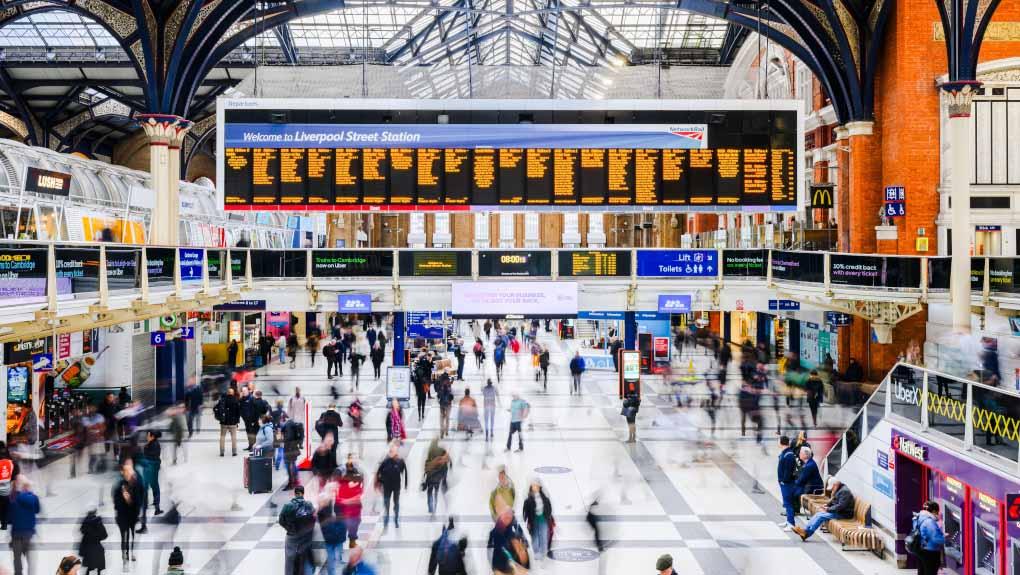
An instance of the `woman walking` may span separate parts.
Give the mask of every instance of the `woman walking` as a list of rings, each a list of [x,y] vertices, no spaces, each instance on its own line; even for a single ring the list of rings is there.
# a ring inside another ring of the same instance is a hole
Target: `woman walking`
[[[447,473],[450,467],[450,458],[448,452],[440,446],[437,438],[433,438],[428,449],[424,470],[424,482],[426,489],[428,509],[430,516],[434,517],[437,505],[437,496],[440,490],[445,494]]]
[[[135,530],[139,517],[145,492],[142,483],[137,476],[132,465],[128,463],[122,467],[122,478],[114,488],[112,495],[115,512],[115,521],[120,532],[122,559],[125,563],[138,560],[134,554]]]
[[[79,548],[79,552],[86,575],[90,575],[94,569],[101,575],[106,568],[105,550],[102,542],[109,536],[101,518],[95,510],[90,510],[81,523],[80,530],[82,537]]]
[[[531,537],[535,560],[541,561],[549,554],[555,523],[553,516],[551,501],[537,478],[531,483],[528,495],[523,506],[523,514]]]

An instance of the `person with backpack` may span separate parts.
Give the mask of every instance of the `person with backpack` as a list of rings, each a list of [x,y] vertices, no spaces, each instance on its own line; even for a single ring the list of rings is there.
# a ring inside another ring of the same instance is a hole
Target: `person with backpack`
[[[475,342],[473,346],[473,353],[476,360],[476,369],[481,370],[483,365],[484,355],[484,345],[481,338],[476,338]]]
[[[390,503],[392,499],[395,528],[399,529],[399,503],[401,487],[401,476],[403,476],[404,490],[408,487],[407,471],[406,464],[399,454],[399,444],[394,441],[390,443],[388,454],[381,462],[376,472],[375,486],[377,491],[382,491],[384,511],[383,533],[387,532],[390,515]]]
[[[95,510],[90,510],[82,521],[79,530],[82,536],[79,548],[79,552],[86,575],[90,574],[94,569],[102,575],[102,571],[106,569],[105,550],[102,542],[107,538],[108,534],[102,519]]]
[[[522,426],[523,422],[528,416],[530,412],[530,404],[520,397],[519,393],[514,392],[512,401],[509,410],[511,414],[510,423],[510,428],[506,445],[506,451],[510,451],[511,443],[514,433],[517,433],[518,441],[518,451],[523,451],[523,439]]]
[[[427,497],[427,506],[430,516],[434,516],[437,508],[439,490],[443,492],[445,500],[447,474],[451,466],[451,459],[446,449],[439,445],[439,438],[433,438],[429,445],[425,462],[423,482]]]
[[[454,519],[450,517],[440,536],[432,545],[428,566],[427,575],[467,575],[467,570],[465,562],[465,553],[467,546],[467,536],[456,537]]]
[[[790,438],[783,434],[779,439],[780,452],[778,456],[777,471],[777,480],[779,484],[783,505],[786,515],[786,522],[782,526],[785,531],[791,531],[796,524],[794,517],[794,507],[793,498],[797,496],[796,491],[797,467],[797,457],[790,445]]]
[[[294,489],[294,497],[282,508],[277,522],[286,530],[285,547],[285,575],[311,575],[313,571],[311,554],[316,517],[316,513],[312,503],[304,499],[304,488],[299,485]]]
[[[439,379],[437,387],[437,397],[440,408],[440,438],[444,438],[448,435],[450,415],[454,398],[451,379],[448,373],[443,372]]]
[[[249,397],[246,407],[242,402],[242,417],[244,421],[249,445],[246,451],[251,451],[255,443],[255,437],[259,429],[261,417],[270,411],[270,405],[263,399],[261,390],[255,390]],[[247,417],[243,417],[247,413]]]
[[[575,393],[580,394],[581,377],[586,368],[585,362],[579,351],[577,351],[571,360],[569,366],[572,378],[571,396]]]
[[[515,518],[513,509],[507,506],[498,514],[494,527],[490,532],[487,545],[490,555],[490,566],[495,575],[510,575],[519,572],[518,566],[526,572],[530,567],[530,559],[523,530]]]
[[[233,388],[229,388],[225,394],[221,396],[213,410],[215,419],[219,422],[220,426],[219,447],[220,457],[224,457],[225,451],[225,442],[226,436],[229,432],[231,439],[232,455],[237,457],[237,426],[240,420],[240,406]]]
[[[814,514],[808,522],[806,528],[795,526],[791,529],[805,541],[824,524],[833,519],[848,519],[853,517],[854,513],[855,501],[850,489],[836,478],[832,478],[831,487],[832,497],[827,505],[823,506],[821,511]]]
[[[336,409],[336,403],[331,403],[325,411],[320,416],[315,426],[316,433],[320,436],[320,440],[324,441],[327,436],[331,435],[334,439],[332,450],[334,458],[336,457],[336,452],[339,442],[339,429],[343,426],[342,417]]]
[[[907,540],[907,550],[918,557],[918,575],[938,575],[939,570],[942,563],[942,556],[945,544],[945,534],[939,519],[940,508],[938,502],[929,500],[913,518],[912,531]]]
[[[281,431],[283,442],[284,456],[284,461],[288,476],[288,483],[284,490],[294,489],[299,483],[296,461],[301,451],[304,440],[304,426],[293,419],[288,419],[284,424]]]

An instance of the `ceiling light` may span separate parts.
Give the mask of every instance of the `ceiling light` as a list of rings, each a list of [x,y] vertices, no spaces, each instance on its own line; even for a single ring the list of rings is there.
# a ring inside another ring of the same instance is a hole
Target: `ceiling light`
[[[56,56],[56,52],[51,48],[48,48],[45,54],[47,61],[51,61],[55,60]]]

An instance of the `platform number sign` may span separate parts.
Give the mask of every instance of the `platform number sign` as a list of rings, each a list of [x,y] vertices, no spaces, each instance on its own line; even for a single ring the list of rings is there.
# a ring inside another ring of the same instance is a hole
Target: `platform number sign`
[[[898,217],[902,217],[906,215],[905,198],[905,190],[904,186],[886,186],[884,192],[883,215],[888,218]]]
[[[166,341],[166,332],[162,331],[155,331],[150,333],[150,342],[152,346],[161,346],[165,345]]]
[[[1007,520],[1015,522],[1020,522],[1020,493],[1006,494],[1006,506]]]
[[[183,326],[180,331],[180,338],[184,340],[190,340],[194,339],[194,327],[188,326]]]

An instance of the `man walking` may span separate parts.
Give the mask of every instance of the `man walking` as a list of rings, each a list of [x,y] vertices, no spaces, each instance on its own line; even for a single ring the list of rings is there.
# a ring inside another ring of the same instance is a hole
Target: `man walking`
[[[278,523],[286,530],[285,547],[285,575],[312,575],[313,569],[311,554],[316,516],[315,510],[312,504],[303,497],[305,489],[301,486],[297,486],[294,491],[294,496],[291,501],[285,504],[279,515]]]
[[[408,487],[407,469],[404,461],[399,454],[398,443],[394,441],[390,443],[388,455],[380,464],[376,473],[376,489],[381,490],[383,495],[384,515],[383,532],[387,532],[390,513],[390,502],[393,502],[394,525],[399,530],[399,504],[401,475],[403,475],[404,490]]]
[[[201,410],[203,405],[204,399],[202,387],[198,382],[194,382],[187,390],[185,396],[185,401],[187,409],[187,426],[189,439],[195,434],[193,433],[200,431],[201,425]]]
[[[494,422],[497,398],[497,393],[495,388],[491,379],[487,379],[487,383],[482,390],[483,396],[485,437],[486,441],[491,441],[494,435]]]
[[[32,491],[31,484],[25,476],[19,476],[17,480],[17,487],[9,505],[8,516],[10,520],[11,538],[11,548],[13,555],[14,575],[20,575],[32,572],[29,557],[31,550],[31,542],[36,530],[36,519],[41,510],[39,499]]]
[[[323,353],[327,363],[327,379],[332,381],[334,372],[337,362],[337,349],[335,341],[331,340],[323,348]]]
[[[448,434],[450,414],[452,406],[453,398],[452,383],[449,375],[444,372],[440,377],[437,389],[437,396],[440,407],[440,438],[445,438]]]
[[[580,389],[581,377],[585,370],[586,366],[584,359],[581,356],[579,350],[571,360],[569,366],[572,378],[572,383],[571,396],[575,393],[580,394]]]
[[[237,426],[240,420],[240,408],[239,403],[233,388],[228,388],[226,394],[222,396],[214,408],[214,417],[220,424],[220,436],[219,440],[220,456],[223,457],[225,453],[225,439],[228,432],[231,437],[232,455],[237,456]]]
[[[523,451],[523,446],[522,423],[528,417],[530,410],[530,404],[520,397],[519,393],[515,392],[511,403],[510,410],[511,416],[510,429],[506,445],[506,451],[510,451],[513,434],[516,432],[518,436],[518,451]]]

